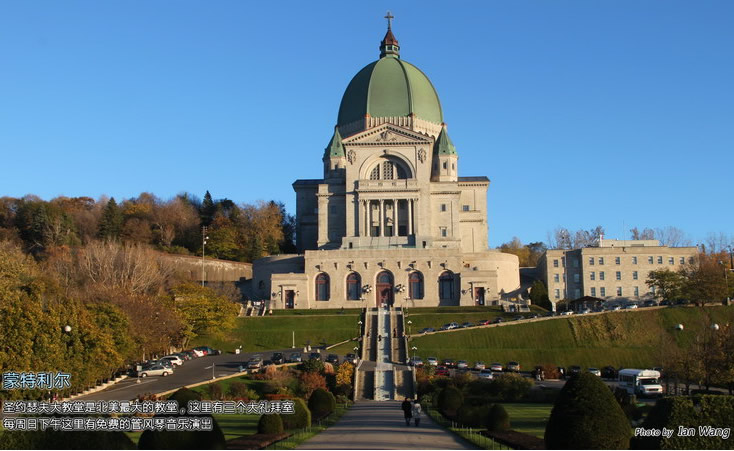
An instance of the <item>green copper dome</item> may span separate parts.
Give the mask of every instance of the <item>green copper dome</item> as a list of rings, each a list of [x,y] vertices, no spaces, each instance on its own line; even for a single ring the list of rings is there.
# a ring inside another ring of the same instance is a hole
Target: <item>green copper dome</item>
[[[388,54],[359,71],[349,84],[343,96],[339,110],[338,121],[339,126],[363,119],[368,114],[373,117],[387,117],[406,116],[413,114],[419,118],[436,123],[443,123],[442,109],[437,93],[427,76],[415,66],[400,59],[395,55]]]

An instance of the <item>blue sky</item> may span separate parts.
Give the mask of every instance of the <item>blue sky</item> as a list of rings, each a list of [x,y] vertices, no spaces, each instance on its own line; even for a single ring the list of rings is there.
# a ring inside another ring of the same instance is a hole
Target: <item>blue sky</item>
[[[519,236],[524,242],[545,241],[547,232],[561,225],[573,229],[605,226],[608,238],[619,237],[628,228],[677,226],[698,243],[711,232],[732,234],[734,155],[734,1],[597,1],[375,2],[10,1],[0,0],[0,195],[19,196],[32,193],[48,199],[59,195],[128,198],[147,190],[165,199],[185,190],[201,196],[208,188],[215,198],[226,197],[240,203],[276,198],[295,211],[294,179],[322,176],[321,155],[333,131],[343,90],[359,69],[377,58],[388,8],[394,15],[393,31],[400,42],[402,58],[418,66],[429,76],[438,91],[450,133],[460,155],[459,175],[487,175],[492,181],[489,192],[490,247]]]

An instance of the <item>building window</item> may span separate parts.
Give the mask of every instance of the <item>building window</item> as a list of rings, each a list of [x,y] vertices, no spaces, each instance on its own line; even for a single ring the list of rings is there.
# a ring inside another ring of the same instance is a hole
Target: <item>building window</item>
[[[603,271],[600,271],[599,274],[599,280],[605,280],[605,276]]]
[[[374,167],[370,174],[370,180],[379,180],[380,178],[380,169],[379,165]]]
[[[600,296],[605,297],[606,295],[605,291],[605,287],[601,287],[600,290]]]
[[[621,258],[619,257],[615,257],[615,263],[616,265],[620,265],[621,263]]]
[[[447,163],[445,162],[443,162],[443,169],[447,169]]]
[[[694,264],[695,259],[693,258],[695,257],[689,257],[688,261],[690,265],[691,264]]]
[[[560,291],[559,289],[555,289],[554,294],[554,298],[556,299],[560,299]]]
[[[573,266],[577,268],[578,268],[579,264],[579,260],[575,258],[573,260]]]
[[[394,177],[394,164],[390,161],[387,161],[383,162],[383,179],[388,180],[392,180]]]
[[[553,266],[555,267],[559,267],[558,259],[554,259],[553,262]]]
[[[554,282],[558,283],[560,282],[560,278],[558,273],[555,273],[554,276]]]
[[[596,289],[595,287],[591,287],[590,290],[590,295],[592,296],[596,296]]]
[[[580,289],[575,289],[574,294],[575,292],[575,297],[573,298],[577,299],[581,297],[581,294]]]
[[[599,257],[598,260],[598,264],[600,265],[604,265],[604,259],[603,257]]]
[[[680,257],[679,262],[681,265],[685,264],[685,257]]]
[[[632,259],[632,263],[636,265],[638,262],[638,260],[636,256],[633,256]]]
[[[361,300],[361,276],[357,273],[350,273],[347,278],[347,300]]]
[[[447,228],[445,227],[440,227],[440,233],[442,237],[447,237]]]
[[[330,214],[334,215],[338,213],[337,206],[331,206],[330,209]]]
[[[674,265],[674,259],[673,257],[669,257],[668,261],[670,265]]]
[[[638,273],[637,271],[633,271],[632,275],[633,279],[634,280],[638,280]]]
[[[320,273],[316,278],[316,301],[329,301],[329,276],[324,273]]]
[[[574,276],[574,281],[575,283],[579,283],[580,281],[580,277],[578,273],[575,273]]]
[[[595,280],[595,272],[591,271],[593,272],[590,272],[590,280]]]
[[[589,265],[594,265],[595,263],[594,257],[589,257]]]
[[[622,296],[622,287],[617,287],[616,292],[617,292],[617,296]]]
[[[409,281],[409,294],[410,298],[415,299],[423,299],[424,295],[423,278],[422,273],[415,271],[410,274]]]
[[[454,291],[454,275],[449,271],[445,271],[440,275],[439,280],[439,296],[440,300],[452,300]]]
[[[639,287],[635,286],[634,289],[634,296],[639,297]]]
[[[463,211],[467,212],[470,211],[470,206],[468,205],[463,205],[462,207]]]
[[[654,257],[650,256],[648,258],[648,264],[653,264],[653,258]]]
[[[440,206],[441,212],[446,212],[447,210],[447,205],[445,204],[441,204],[441,208]]]
[[[658,256],[657,261],[658,264],[663,264],[663,258],[662,256]]]
[[[616,273],[616,280],[621,280],[621,273],[622,272],[618,271]]]

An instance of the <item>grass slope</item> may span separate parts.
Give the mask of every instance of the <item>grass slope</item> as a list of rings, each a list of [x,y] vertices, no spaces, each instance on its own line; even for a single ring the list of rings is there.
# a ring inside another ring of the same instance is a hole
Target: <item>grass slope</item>
[[[292,333],[295,332],[295,346],[302,348],[308,343],[312,345],[333,344],[356,336],[359,318],[359,311],[350,311],[350,313],[338,314],[331,313],[324,316],[311,314],[304,316],[282,316],[248,317],[237,318],[235,328],[212,335],[205,335],[197,337],[192,341],[191,347],[205,345],[231,352],[241,345],[244,352],[289,348],[292,344]]]
[[[410,345],[418,347],[417,354],[424,357],[452,358],[472,361],[481,360],[486,362],[518,360],[526,369],[536,365],[549,363],[564,366],[576,365],[601,367],[607,365],[630,367],[651,367],[660,365],[661,347],[667,333],[681,346],[686,347],[691,343],[697,332],[703,330],[714,322],[724,324],[734,321],[734,307],[720,307],[700,308],[670,308],[655,310],[627,312],[617,312],[585,317],[557,318],[543,321],[492,328],[472,329],[415,338]],[[674,324],[683,323],[686,329],[681,332],[674,331]]]

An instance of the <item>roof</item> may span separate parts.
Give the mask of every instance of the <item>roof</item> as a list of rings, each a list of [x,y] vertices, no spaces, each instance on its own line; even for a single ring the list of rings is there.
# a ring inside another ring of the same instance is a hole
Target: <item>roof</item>
[[[335,157],[345,157],[344,148],[342,144],[342,138],[339,132],[338,127],[335,127],[334,133],[330,141],[325,150],[324,158]]]
[[[450,139],[445,125],[444,125],[434,146],[434,153],[438,155],[456,155],[456,149],[454,145]]]
[[[485,176],[469,176],[467,177],[458,177],[458,182],[485,182],[489,183],[491,181]]]
[[[296,180],[293,184],[295,186],[309,186],[318,185],[324,183],[324,179],[298,179],[300,180]]]

